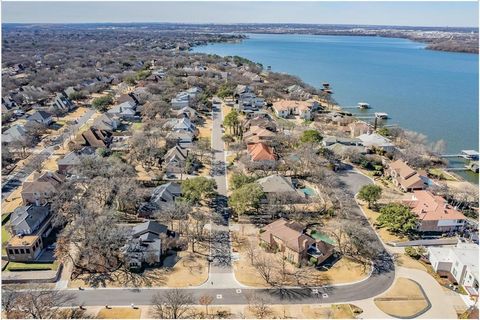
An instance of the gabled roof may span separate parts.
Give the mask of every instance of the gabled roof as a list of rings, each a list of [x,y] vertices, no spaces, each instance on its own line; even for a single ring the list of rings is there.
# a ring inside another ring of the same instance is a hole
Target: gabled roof
[[[64,176],[57,173],[48,171],[44,173],[34,181],[27,181],[23,183],[22,188],[22,193],[35,193],[33,192],[45,193],[43,192],[51,193],[55,192],[65,180]]]
[[[109,143],[109,136],[108,132],[91,127],[87,131],[83,132],[81,136],[83,140],[83,143],[87,145],[95,148],[102,147],[107,147]]]
[[[251,157],[252,161],[272,161],[276,159],[275,157],[273,148],[272,148],[261,142],[259,143],[252,144],[247,146],[247,150]]]
[[[167,226],[166,226],[155,221],[148,221],[143,223],[136,225],[132,228],[133,233],[132,236],[135,237],[139,237],[143,234],[147,233],[151,233],[157,235],[163,234],[167,234],[168,230]]]
[[[41,111],[35,111],[32,115],[28,117],[28,120],[33,121],[37,121],[42,122],[48,119],[49,118],[51,118],[51,114],[47,112],[43,111],[39,110]]]
[[[290,192],[297,193],[292,183],[291,178],[278,175],[271,175],[260,179],[256,181],[262,188],[265,193],[279,193]]]
[[[81,157],[84,155],[92,155],[95,151],[88,147],[85,147],[81,149],[83,150],[77,151],[73,151],[66,155],[61,159],[57,160],[57,164],[60,165],[68,165],[72,166],[81,164]]]
[[[303,101],[291,100],[281,100],[273,103],[272,106],[277,112],[280,112],[288,110],[295,108],[302,111],[309,109],[312,109],[314,106],[314,101],[312,100]]]
[[[110,114],[106,113],[105,113],[96,118],[92,126],[99,130],[112,131],[116,129],[117,124],[115,119],[113,118],[114,116]]]
[[[152,191],[151,202],[153,202],[158,203],[164,201],[162,202],[167,202],[174,201],[175,198],[180,196],[181,194],[181,185],[177,183],[170,182],[165,184],[164,184],[155,188],[153,192]]]
[[[18,231],[25,230],[29,230],[34,233],[49,215],[50,210],[49,206],[41,206],[29,205],[27,206],[22,206],[15,209],[11,216],[10,220],[10,224],[13,230]]]
[[[185,161],[187,159],[188,151],[187,149],[184,149],[177,145],[168,150],[164,157],[165,162],[169,162],[173,159],[177,159],[181,161]]]
[[[26,131],[24,127],[21,125],[14,125],[3,133],[2,136],[2,142],[9,143],[21,140],[25,138]]]

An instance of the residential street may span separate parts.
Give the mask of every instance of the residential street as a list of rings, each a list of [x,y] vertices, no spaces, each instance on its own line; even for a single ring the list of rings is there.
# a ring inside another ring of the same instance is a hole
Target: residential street
[[[88,121],[89,121],[96,112],[92,109],[88,109],[86,113],[77,120],[77,123],[69,128],[71,130],[64,130],[66,131],[56,138],[54,144],[51,145],[40,150],[37,150],[38,146],[34,149],[32,154],[27,158],[26,163],[23,167],[16,170],[11,174],[5,178],[2,184],[2,200],[9,196],[11,192],[12,192],[23,183],[30,174],[34,171],[38,164],[46,160],[54,153],[55,147],[63,144],[71,134],[77,130]]]

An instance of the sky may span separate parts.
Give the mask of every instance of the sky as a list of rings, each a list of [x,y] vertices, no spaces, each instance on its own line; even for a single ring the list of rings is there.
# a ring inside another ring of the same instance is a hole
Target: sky
[[[80,2],[58,1],[54,2],[34,1],[2,1],[2,22],[9,23],[69,23],[98,22],[164,22],[187,23],[293,23],[338,24],[390,25],[421,26],[478,27],[478,1],[462,2],[457,1],[445,2],[274,2],[203,2],[199,1],[183,2],[141,2],[137,1],[113,2],[86,1]]]

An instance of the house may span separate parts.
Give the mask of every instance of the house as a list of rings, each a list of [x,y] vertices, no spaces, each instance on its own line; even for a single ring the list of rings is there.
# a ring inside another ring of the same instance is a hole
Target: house
[[[76,93],[77,91],[74,87],[70,86],[71,87],[68,87],[62,91],[62,94],[64,97],[69,99],[71,95]]]
[[[125,261],[128,267],[133,270],[140,270],[145,264],[150,265],[160,265],[162,255],[171,247],[173,242],[178,238],[178,234],[170,230],[164,225],[154,221],[148,221],[143,223],[139,224],[132,228],[132,233],[127,243],[124,247],[123,250]]]
[[[188,149],[184,149],[177,145],[167,151],[163,158],[164,168],[167,174],[172,173],[183,173],[185,168],[185,164],[188,156]]]
[[[248,131],[246,131],[243,135],[243,139],[246,144],[252,144],[261,142],[265,142],[273,139],[276,135],[275,133],[267,129],[259,127],[260,126],[251,126]]]
[[[323,241],[318,241],[307,235],[304,232],[305,227],[299,223],[286,220],[286,219],[281,218],[265,226],[260,232],[260,245],[265,247],[269,250],[278,251],[282,253],[287,260],[299,266],[304,260],[315,260],[315,264],[318,265],[322,263],[334,253],[334,246]]]
[[[178,145],[183,148],[188,148],[192,147],[193,144],[194,134],[188,131],[176,131],[172,132],[169,132],[166,137],[166,139],[173,141]]]
[[[273,148],[261,142],[257,143],[253,144],[247,145],[247,151],[252,161],[275,161],[276,159]]]
[[[93,127],[99,130],[104,131],[112,132],[116,130],[119,124],[114,115],[106,113],[104,113],[95,119],[92,125],[92,127]]]
[[[333,143],[325,148],[333,152],[333,154],[343,159],[350,159],[352,155],[365,154],[366,152],[364,146],[346,145],[339,143]]]
[[[163,203],[170,202],[174,202],[177,198],[181,196],[181,185],[177,183],[171,182],[161,185],[154,189],[154,190],[151,197],[150,202],[154,203],[160,206],[162,202]]]
[[[238,85],[234,92],[234,96],[236,107],[239,111],[247,113],[251,113],[258,110],[265,105],[264,99],[257,97],[253,90],[250,86]]]
[[[286,118],[290,116],[298,116],[303,119],[307,120],[311,120],[313,115],[312,112],[319,108],[318,102],[314,100],[301,101],[293,100],[281,100],[273,103],[272,107],[276,115],[283,118]]]
[[[425,182],[417,172],[401,160],[396,160],[390,164],[388,170],[388,174],[392,179],[395,186],[400,187],[403,191],[408,192],[415,190],[424,190],[427,186]]]
[[[418,216],[419,222],[418,231],[425,232],[453,232],[462,229],[466,222],[466,218],[462,213],[451,206],[447,202],[444,198],[435,195],[428,191],[423,190],[419,191],[415,190],[410,199],[404,200],[404,204],[410,207],[412,212]]]
[[[50,231],[48,227],[51,227],[50,222],[51,219],[50,208],[48,205],[43,205],[39,206],[33,205],[28,205],[16,208],[10,217],[9,226],[12,235],[30,235],[34,234],[36,235],[47,236]]]
[[[127,102],[131,105],[134,106],[138,105],[139,103],[138,99],[136,98],[134,94],[130,93],[128,94],[124,94],[120,95],[117,99],[117,103],[120,104]]]
[[[248,129],[253,126],[257,126],[268,130],[274,132],[276,132],[277,128],[276,126],[276,122],[272,120],[270,116],[266,113],[261,113],[255,115],[248,119],[243,122],[242,126],[244,131],[250,130]]]
[[[107,131],[100,130],[92,127],[87,130],[77,137],[77,141],[82,145],[87,146],[94,148],[108,148],[112,140],[111,134]]]
[[[78,151],[73,151],[66,155],[62,158],[57,160],[58,172],[63,175],[71,173],[73,169],[81,165],[82,161],[82,157],[87,156],[92,156],[95,154],[95,150],[90,147],[85,147]]]
[[[31,204],[39,205],[47,203],[54,195],[60,188],[61,184],[65,181],[65,177],[60,174],[48,171],[32,181],[27,181],[23,183],[22,188],[21,194],[24,205]]]
[[[360,139],[356,138],[347,138],[332,136],[325,136],[322,141],[323,146],[327,147],[332,145],[335,144],[339,144],[347,146],[362,146],[362,143]]]
[[[295,188],[290,177],[286,177],[279,175],[275,174],[260,179],[255,182],[259,184],[266,196],[266,199],[274,199],[279,197],[283,197],[289,200],[290,202],[304,198],[304,194],[298,191]]]
[[[9,110],[10,110],[18,106],[14,99],[13,99],[9,96],[5,96],[4,98],[3,96],[1,101],[3,106],[4,106]]]
[[[131,101],[126,101],[114,106],[107,111],[107,114],[113,115],[124,119],[130,120],[134,118],[136,113],[136,104]]]
[[[52,123],[53,123],[53,119],[51,114],[47,112],[43,111],[35,111],[32,115],[27,118],[28,121],[32,121],[48,126]]]
[[[357,121],[349,124],[348,125],[351,137],[354,138],[364,134],[369,134],[373,132],[373,129],[371,125],[365,122],[361,121]]]
[[[455,247],[440,247],[432,246],[428,247],[428,258],[433,269],[441,276],[446,276],[458,284],[464,287],[468,294],[473,297],[478,297],[479,287],[479,245],[472,243],[467,243],[459,242]]]
[[[58,93],[52,103],[52,106],[55,107],[64,112],[68,112],[74,109],[75,108],[75,104],[67,97],[62,93]]]
[[[374,149],[379,149],[389,153],[394,151],[395,147],[393,143],[388,139],[376,133],[371,133],[369,134],[363,134],[357,137],[367,149],[371,150]]]
[[[354,122],[354,118],[350,115],[347,115],[343,113],[335,112],[333,112],[329,114],[328,119],[334,124],[335,124],[340,127],[347,127],[350,123]]]
[[[37,235],[30,235],[26,236],[20,235],[15,235],[7,242],[6,249],[8,260],[14,262],[31,262],[38,258],[43,248],[43,242],[41,237]]]
[[[172,119],[167,122],[164,124],[164,128],[168,128],[173,132],[187,132],[191,133],[195,135],[197,134],[197,130],[195,125],[192,123],[190,119],[186,117],[183,117],[179,119]]]
[[[285,92],[289,94],[292,98],[301,100],[310,99],[311,99],[312,95],[299,85],[291,85],[285,89]]]
[[[181,92],[176,95],[176,97],[171,100],[171,102],[172,108],[177,109],[181,109],[185,107],[189,107],[190,105],[197,97],[203,91],[201,88],[197,87],[193,87],[185,91]]]
[[[247,71],[243,73],[243,77],[244,76],[250,80],[250,81],[255,82],[262,82],[261,76],[257,74],[250,71]]]
[[[197,116],[197,111],[190,107],[185,107],[178,110],[172,110],[172,113],[178,118],[183,118],[185,117],[191,120],[192,121],[196,120]]]
[[[3,133],[2,136],[2,144],[17,143],[21,141],[24,141],[26,136],[26,129],[21,125],[14,125]]]

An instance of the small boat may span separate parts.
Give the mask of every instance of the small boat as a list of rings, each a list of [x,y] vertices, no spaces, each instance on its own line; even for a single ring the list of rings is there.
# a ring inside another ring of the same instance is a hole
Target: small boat
[[[358,104],[358,108],[361,109],[370,109],[370,105],[367,103],[363,102],[359,102]]]
[[[381,112],[375,112],[375,117],[378,119],[388,119],[389,117],[387,113]]]

